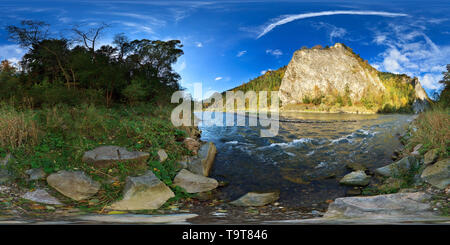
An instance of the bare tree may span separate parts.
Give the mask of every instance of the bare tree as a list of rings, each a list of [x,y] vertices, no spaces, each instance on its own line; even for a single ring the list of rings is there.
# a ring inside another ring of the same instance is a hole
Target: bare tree
[[[88,50],[91,52],[93,61],[95,60],[95,46],[102,33],[105,29],[109,27],[110,26],[104,23],[99,24],[101,25],[85,30],[81,29],[79,25],[75,25],[72,29],[75,34],[76,34],[77,38],[75,38],[75,41],[83,44],[86,48]]]
[[[25,47],[31,48],[33,44],[36,44],[48,38],[49,24],[41,21],[23,20],[21,23],[22,27],[15,26],[11,25],[6,27],[6,28],[9,33],[9,37],[14,41],[20,44],[20,46]]]

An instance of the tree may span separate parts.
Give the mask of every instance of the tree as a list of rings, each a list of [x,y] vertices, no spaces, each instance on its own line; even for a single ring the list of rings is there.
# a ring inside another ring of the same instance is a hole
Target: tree
[[[15,26],[11,25],[6,27],[9,34],[10,39],[16,42],[21,46],[25,48],[30,48],[33,44],[37,44],[43,40],[48,38],[49,24],[41,21],[23,20],[21,23],[22,27]]]
[[[99,26],[91,28],[87,30],[81,30],[79,26],[75,25],[72,29],[75,34],[76,34],[77,38],[75,38],[75,41],[81,43],[91,52],[93,62],[95,59],[95,47],[96,43],[100,37],[101,33],[107,28],[110,26],[102,22]]]

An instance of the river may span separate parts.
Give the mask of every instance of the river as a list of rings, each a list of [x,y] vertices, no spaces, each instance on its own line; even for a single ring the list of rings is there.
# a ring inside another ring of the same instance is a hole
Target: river
[[[370,170],[392,163],[391,157],[394,150],[401,147],[398,135],[404,132],[413,119],[414,115],[396,114],[378,114],[368,115],[346,114],[304,113],[284,113],[280,115],[279,134],[274,137],[260,137],[261,126],[250,127],[247,122],[246,126],[198,126],[202,131],[202,140],[215,143],[218,150],[210,177],[229,183],[219,191],[222,199],[233,200],[251,191],[263,192],[272,191],[280,191],[280,204],[289,207],[314,207],[327,208],[327,200],[345,196],[350,187],[339,185],[339,178],[352,171],[345,167],[348,162],[360,163]],[[223,118],[233,115],[224,113]]]

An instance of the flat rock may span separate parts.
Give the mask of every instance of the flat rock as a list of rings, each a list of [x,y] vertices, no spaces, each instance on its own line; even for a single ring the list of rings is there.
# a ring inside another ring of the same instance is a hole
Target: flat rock
[[[445,189],[450,183],[450,158],[448,158],[440,161],[432,165],[426,167],[422,173],[421,175],[421,179],[430,184],[440,189]]]
[[[202,175],[195,174],[185,169],[182,169],[176,176],[174,180],[174,184],[183,188],[189,193],[196,193],[208,191],[212,190],[218,187],[218,183],[216,179],[206,177]]]
[[[27,170],[24,172],[29,175],[29,180],[36,180],[45,179],[47,175],[46,174],[41,168],[35,168]]]
[[[436,162],[439,156],[439,150],[437,149],[433,149],[424,154],[424,164],[427,165],[432,164]]]
[[[272,203],[279,199],[279,192],[259,193],[253,192],[249,192],[240,198],[232,202],[229,203],[236,206],[264,206],[268,204]]]
[[[341,179],[339,183],[344,185],[357,186],[364,186],[368,185],[370,181],[370,177],[367,175],[366,175],[364,171],[358,170],[360,171],[355,171],[350,173],[346,175]]]
[[[379,218],[393,216],[428,216],[433,215],[430,204],[426,202],[431,198],[431,196],[422,192],[416,192],[414,193],[401,193],[362,197],[351,197],[337,198],[334,202],[330,204],[327,212],[325,213],[324,218]]]
[[[411,169],[419,166],[419,162],[417,160],[414,156],[407,156],[398,161],[383,167],[375,169],[375,173],[376,173],[380,175],[389,177],[391,176],[400,174],[402,172],[408,171]]]
[[[187,163],[188,165],[187,169],[192,172],[196,174],[203,175],[207,177],[209,174],[213,166],[215,157],[217,151],[215,145],[211,142],[207,142],[200,147],[197,157],[193,158],[190,162]]]
[[[58,205],[62,205],[62,204],[59,200],[52,196],[46,191],[42,189],[37,189],[37,190],[30,192],[25,193],[22,197],[23,198],[32,201],[45,204]]]
[[[83,216],[75,217],[75,220],[79,220],[94,223],[101,223],[134,224],[186,224],[187,220],[198,216],[197,214],[186,214],[164,215],[149,215],[127,214],[115,214],[113,215],[87,215]]]
[[[66,196],[77,201],[85,199],[90,197],[96,194],[100,188],[100,184],[93,180],[82,171],[67,171],[63,170],[56,173],[52,174],[47,177],[47,183],[61,193]]]
[[[166,154],[165,150],[161,149],[159,151],[158,149],[157,155],[158,153],[159,160],[160,162],[164,162],[168,157],[167,152]]]
[[[91,163],[99,167],[107,167],[116,162],[123,162],[130,161],[145,162],[150,157],[150,153],[140,152],[131,152],[126,149],[122,147],[116,146],[102,146],[90,151],[84,153],[82,161],[87,163]]]
[[[175,196],[171,189],[167,186],[155,176],[153,172],[149,171],[147,173],[141,176],[133,177],[127,177],[125,187],[123,191],[123,199],[114,203],[108,208],[116,210],[142,210],[157,209],[165,203],[169,199]]]

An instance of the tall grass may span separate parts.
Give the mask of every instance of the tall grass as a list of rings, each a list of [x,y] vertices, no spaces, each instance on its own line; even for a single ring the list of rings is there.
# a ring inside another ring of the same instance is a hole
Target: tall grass
[[[14,108],[3,105],[0,105],[0,147],[5,148],[10,148],[15,149],[24,145],[35,145],[38,140],[38,134],[39,130],[36,124],[33,120],[34,113],[29,111],[23,112],[18,111]]]
[[[409,147],[412,147],[418,144],[423,144],[423,151],[434,149],[439,149],[440,154],[444,156],[448,156],[450,151],[450,108],[446,107],[438,106],[434,106],[433,108],[422,113],[417,118],[414,123],[416,130],[412,132],[412,136],[408,144]]]

